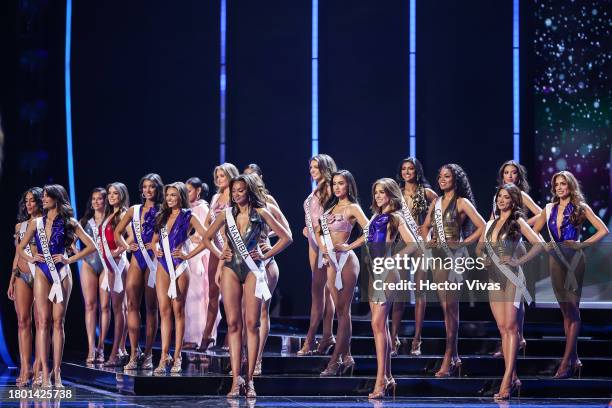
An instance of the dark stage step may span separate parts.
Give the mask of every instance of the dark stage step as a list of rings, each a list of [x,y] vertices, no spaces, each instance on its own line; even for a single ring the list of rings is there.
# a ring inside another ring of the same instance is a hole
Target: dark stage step
[[[201,370],[194,365],[182,374],[172,375],[153,376],[150,371],[145,373],[124,374],[121,370],[88,367],[67,361],[62,364],[62,373],[64,378],[78,383],[124,393],[139,395],[165,395],[169,394],[192,395],[223,395],[228,392],[231,385],[231,378],[225,375],[211,374],[202,374]],[[321,378],[317,376],[283,375],[265,375],[255,378],[255,384],[258,395],[291,396],[305,395],[318,396],[366,396],[372,389],[375,378],[371,376],[364,376]],[[489,397],[498,389],[500,379],[488,377],[470,377],[438,379],[428,376],[395,376],[398,386],[396,396],[443,397],[473,397],[478,396]],[[521,397],[588,398],[609,398],[612,390],[612,379],[585,379],[554,380],[533,377],[522,377]]]

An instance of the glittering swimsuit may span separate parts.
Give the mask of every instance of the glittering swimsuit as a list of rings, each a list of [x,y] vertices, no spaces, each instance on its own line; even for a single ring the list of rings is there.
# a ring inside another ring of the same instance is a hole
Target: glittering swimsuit
[[[558,229],[557,219],[559,204],[557,203],[553,206],[550,212],[550,216],[548,221],[548,225],[552,235],[553,240],[558,243],[568,240],[575,241],[579,241],[579,226],[575,226],[570,222],[570,217],[576,207],[570,202],[566,207],[564,211],[561,225]],[[566,258],[569,259],[574,255],[575,251],[566,245],[559,245],[560,250]],[[561,234],[559,237],[559,231],[560,230]],[[550,253],[554,255],[554,252]]]
[[[249,215],[249,223],[244,234],[241,237],[249,252],[257,248],[259,243],[264,235],[263,235],[266,230],[265,223],[259,214],[255,209],[251,208]],[[232,269],[238,277],[241,283],[244,283],[248,274],[250,269],[242,258],[239,252],[236,248],[233,240],[228,238],[228,242],[232,250],[232,257],[231,261],[225,261],[225,267]],[[261,267],[263,260],[253,260],[258,267]],[[227,237],[230,237],[228,226],[226,225],[225,233]],[[237,217],[237,209],[233,209],[232,213],[233,213],[235,220]]]
[[[342,232],[349,233],[352,231],[353,225],[350,223],[345,215],[345,207],[340,214],[336,214],[330,213],[326,214],[326,219],[330,232]]]
[[[498,216],[492,223],[487,233],[486,238],[497,255],[501,258],[505,256],[516,257],[517,250],[520,250],[520,236],[516,239],[510,238],[508,222],[505,223],[501,228],[495,242],[492,239],[493,232],[500,219]],[[503,274],[493,262],[492,265],[488,268],[489,274],[489,279],[493,282],[499,282],[504,289],[508,279]],[[518,274],[518,267],[513,267],[509,265],[505,265],[516,274]]]
[[[444,211],[443,210],[442,220],[446,241],[459,241],[461,237],[461,227],[459,215],[457,209],[457,197],[454,196]],[[431,226],[433,232],[433,236],[439,241],[437,228],[432,211]]]
[[[144,215],[144,219],[141,223],[141,233],[143,244],[147,245],[146,244],[151,242],[154,234],[155,218],[157,213],[157,209],[155,206],[151,206]],[[139,247],[139,249],[131,254],[135,256],[136,260],[141,271],[145,271],[148,267],[145,259]],[[147,250],[148,253],[151,260],[155,258],[154,252],[151,250]],[[136,232],[132,222],[132,229],[135,238],[136,236]],[[145,206],[141,207],[141,212],[143,211],[144,207]]]
[[[181,209],[181,211],[178,215],[171,229],[168,233],[168,238],[170,250],[171,252],[180,247],[187,241],[190,228],[190,222],[192,215],[192,211],[189,209]],[[168,265],[166,261],[165,253],[157,259],[168,274]],[[176,268],[185,260],[171,256],[174,267]],[[162,251],[163,253],[163,245],[160,245]],[[160,241],[161,239],[161,233],[160,235]]]
[[[52,256],[58,254],[65,254],[65,223],[63,219],[57,216],[53,221],[50,237],[47,237],[49,242],[48,243],[50,252]],[[44,274],[50,284],[53,284],[53,279],[46,262],[37,261],[36,264]],[[67,274],[69,268],[64,268],[65,264],[61,263],[56,263],[55,266],[60,276],[60,280],[63,280]],[[42,247],[38,233],[35,233],[36,246],[39,254],[43,253]],[[46,227],[47,216],[43,215],[43,225]]]

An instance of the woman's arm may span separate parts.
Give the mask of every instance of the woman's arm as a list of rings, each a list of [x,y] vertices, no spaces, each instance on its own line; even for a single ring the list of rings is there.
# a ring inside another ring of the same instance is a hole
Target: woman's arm
[[[273,216],[286,230],[291,238],[292,238],[292,233],[288,222],[286,218],[278,206],[274,205],[268,204],[268,209]],[[271,235],[275,236],[275,233]]]
[[[203,236],[203,243],[210,251],[213,255],[222,260],[222,253],[212,242],[214,238],[216,233],[221,229],[225,222],[225,213],[223,210],[215,219],[215,221],[208,228],[205,232]],[[209,213],[209,216],[212,211],[212,209]],[[206,218],[209,219],[209,217]]]
[[[264,208],[262,208],[257,210],[262,217],[266,223],[275,233],[278,238],[277,242],[273,245],[271,249],[264,254],[262,258],[265,260],[270,258],[279,253],[283,250],[289,245],[293,242],[292,238],[290,234],[281,223],[278,222],[270,212],[270,211]]]
[[[518,266],[522,265],[530,260],[540,253],[545,247],[545,242],[540,235],[533,231],[526,220],[521,218],[518,220],[520,227],[521,233],[532,245],[529,251],[524,255],[518,259],[514,260],[511,257],[507,256],[502,257],[502,263],[506,264],[510,264],[512,266]]]
[[[134,211],[134,207],[130,207],[120,220],[120,221],[116,227],[114,233],[114,239],[118,247],[123,248],[123,251],[127,250],[131,246],[124,240],[123,234],[126,229],[128,224],[132,220]],[[134,247],[130,249],[135,250]]]
[[[585,213],[587,219],[597,231],[590,237],[586,240],[580,243],[580,247],[587,247],[594,244],[600,240],[607,235],[609,231],[607,227],[604,223],[593,211],[590,206],[585,203],[581,205],[583,205],[586,215]]]
[[[191,251],[187,254],[183,253],[182,249],[178,248],[175,249],[172,254],[174,256],[184,260],[189,260],[202,251],[206,248],[205,240],[201,240],[197,246]],[[194,229],[196,233],[200,236],[204,236],[206,233],[206,227],[204,227],[197,216],[192,216],[190,219],[190,227]]]
[[[358,204],[353,203],[349,206],[348,210],[348,214],[356,219],[356,222],[360,225],[362,229],[366,228],[369,221],[362,209]],[[358,238],[350,244],[343,243],[335,245],[335,248],[342,251],[348,251],[361,247],[365,242],[365,238],[364,234],[360,234],[359,238]]]
[[[533,225],[533,230],[536,234],[540,234],[542,230],[546,223],[546,212],[544,207],[537,216],[536,219],[535,223]]]
[[[469,245],[478,241],[483,232],[484,232],[485,222],[483,218],[476,210],[476,209],[470,201],[460,197],[457,201],[458,211],[465,213],[472,222],[476,228],[474,232],[463,241],[463,245]]]
[[[25,248],[29,243],[33,237],[35,233],[36,229],[36,220],[34,219],[28,222],[28,226],[23,238],[16,247],[16,251],[19,257],[31,263],[38,262],[45,262],[43,254],[37,254],[30,256],[25,252]]]
[[[431,228],[431,216],[434,210],[436,200],[433,200],[430,204],[427,213],[426,217],[423,223],[420,227],[420,231],[422,239],[425,241],[429,240],[428,239],[429,232]]]
[[[527,223],[529,224],[527,225],[533,226],[537,221],[540,214],[542,210],[528,194],[522,191],[522,195],[523,201],[528,210],[530,210],[534,215],[528,219]]]
[[[438,198],[438,197],[437,193],[433,190],[429,188],[425,188],[425,193],[426,199],[428,204]]]

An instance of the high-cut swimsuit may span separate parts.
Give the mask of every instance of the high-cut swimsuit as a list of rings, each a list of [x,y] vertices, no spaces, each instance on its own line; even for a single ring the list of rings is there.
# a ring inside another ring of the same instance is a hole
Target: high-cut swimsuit
[[[498,216],[493,222],[489,228],[486,237],[487,240],[491,245],[497,256],[501,259],[505,256],[516,257],[517,251],[519,250],[520,236],[516,239],[511,239],[509,232],[509,225],[507,221],[501,228],[495,242],[492,239],[493,232],[500,219]],[[488,268],[490,281],[500,283],[502,288],[505,289],[505,285],[508,280],[495,264],[493,263]],[[518,274],[518,267],[513,267],[509,265],[505,265],[515,274]]]
[[[548,224],[551,234],[551,238],[557,243],[562,242],[567,240],[572,241],[579,241],[580,227],[572,224],[570,220],[571,215],[575,209],[575,207],[570,201],[564,210],[561,225],[559,229],[558,227],[557,220],[559,205],[557,202],[551,209]],[[571,260],[576,251],[567,245],[557,245],[567,260]],[[553,251],[549,252],[557,259],[557,254]],[[558,228],[560,231],[561,235],[559,235]]]
[[[215,216],[215,220],[223,210],[224,212],[226,208],[230,206],[230,203],[228,202],[224,204],[219,204],[219,200],[217,199],[211,203],[211,207],[210,209],[213,213]],[[217,247],[221,250],[223,249],[221,243],[218,238],[216,233],[215,236],[214,242]]]
[[[16,278],[22,279],[24,283],[25,283],[31,288],[33,288],[34,278],[34,274],[30,272],[25,272],[18,270],[15,274]],[[20,230],[17,235],[17,244],[21,243],[21,242],[28,224],[28,220],[22,222],[20,226]],[[33,236],[28,245],[35,245],[35,239]],[[32,264],[28,262],[29,265],[33,265]],[[24,224],[26,227],[23,227]]]
[[[104,233],[110,251],[117,249],[117,245],[115,241],[114,234],[114,229],[112,225],[112,220],[106,223],[105,231],[102,231],[102,227],[103,223],[98,227],[99,234]],[[104,245],[102,245],[102,252],[104,257],[104,261],[109,271],[114,272],[114,270],[110,263],[109,264],[108,258],[112,256],[111,254],[107,253]]]
[[[65,254],[66,249],[65,248],[65,223],[63,219],[57,216],[53,221],[50,237],[47,237],[49,249],[51,256],[58,254]],[[53,279],[46,262],[36,261],[36,264],[46,277],[49,283],[53,285]],[[55,263],[56,270],[58,271],[61,281],[67,276],[69,269],[68,265],[61,263]],[[39,254],[43,254],[42,246],[37,231],[34,236],[35,238],[37,249]],[[47,215],[44,215],[42,220],[44,228],[46,228]]]
[[[249,223],[244,234],[241,237],[249,252],[258,248],[258,245],[265,231],[265,223],[257,211],[252,208],[249,214]],[[225,267],[232,269],[238,277],[241,283],[245,282],[250,269],[242,258],[233,241],[230,237],[229,229],[226,222],[226,227],[225,232],[232,250],[232,257],[231,261],[225,261]],[[260,269],[263,263],[263,260],[254,260],[255,263]],[[237,209],[233,209],[232,212],[235,218],[237,218]]]
[[[392,215],[388,213],[378,214],[370,221],[369,226],[366,245],[371,263],[376,258],[382,258],[392,256],[392,243],[387,242],[387,236],[389,225]],[[390,270],[386,268],[381,274],[375,274],[373,268],[370,268],[369,300],[376,303],[384,303],[395,298],[396,294],[391,291],[387,291],[374,288],[373,280],[381,280],[385,282],[397,281],[398,276],[395,269]]]
[[[171,252],[178,248],[180,248],[184,245],[188,238],[188,234],[190,230],[190,222],[192,215],[191,209],[181,209],[181,211],[178,215],[170,231],[168,231],[168,238],[170,250]],[[177,278],[184,270],[179,271],[176,269],[184,260],[171,255],[173,265],[177,271]],[[158,260],[164,268],[164,269],[168,274],[168,265],[166,261],[165,252]],[[161,233],[160,236],[160,245],[162,252],[164,251],[163,246],[161,243]]]
[[[144,218],[141,223],[141,234],[142,240],[145,245],[151,242],[154,234],[155,218],[157,213],[157,209],[155,206],[151,206],[144,215]],[[145,271],[148,267],[148,266],[140,248],[138,250],[132,253],[136,260],[141,271]],[[154,260],[155,256],[153,250],[147,250],[150,259]],[[132,222],[132,228],[135,241],[136,239],[136,231]],[[141,207],[141,213],[144,207]]]
[[[96,251],[83,258],[83,261],[88,264],[97,275],[99,275],[103,272],[104,268],[98,252]],[[91,237],[94,237],[92,228],[90,222],[86,222],[84,228],[85,232]]]

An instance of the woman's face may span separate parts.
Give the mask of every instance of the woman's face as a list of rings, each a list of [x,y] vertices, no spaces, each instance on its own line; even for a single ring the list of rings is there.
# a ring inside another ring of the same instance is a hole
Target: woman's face
[[[30,216],[38,212],[39,210],[37,206],[36,201],[34,195],[30,192],[28,192],[25,197],[25,205],[27,213]]]
[[[180,203],[180,197],[179,193],[177,189],[173,187],[170,187],[166,189],[165,198],[167,206],[172,209],[179,207]]]
[[[561,176],[557,176],[554,180],[554,187],[555,193],[558,198],[563,199],[569,196],[570,192],[570,188],[566,178],[565,177],[560,175]]]
[[[145,199],[153,201],[155,197],[156,189],[157,188],[156,183],[150,180],[144,180],[142,187],[142,193]]]
[[[377,206],[382,209],[389,204],[390,200],[389,196],[388,196],[383,187],[380,183],[375,186],[374,194],[374,198]]]
[[[216,184],[218,187],[223,189],[228,187],[229,186],[229,182],[228,178],[225,173],[222,169],[217,169],[215,173],[215,178]]]
[[[401,171],[401,176],[404,181],[412,183],[416,182],[416,169],[413,163],[409,161],[407,161],[402,164]]]
[[[118,190],[114,187],[112,186],[108,189],[107,194],[107,198],[110,206],[114,207],[119,205],[121,200],[120,194]]]
[[[337,175],[333,177],[332,183],[332,187],[334,195],[340,199],[345,198],[348,194],[348,185],[345,177],[341,175]]]
[[[519,176],[518,169],[513,165],[508,165],[504,167],[503,174],[503,184],[507,184],[511,183],[516,185],[518,180],[518,174]]]
[[[43,199],[42,197],[43,204],[43,208],[44,210],[48,210],[52,209],[56,207],[56,200],[52,198],[48,195],[46,190],[44,191],[43,192]]]
[[[439,186],[442,191],[446,191],[451,190],[454,186],[453,174],[452,173],[449,168],[442,168],[442,169],[439,174],[438,179]]]
[[[507,190],[503,189],[501,189],[498,194],[496,199],[498,210],[503,211],[510,210],[512,206],[512,199],[510,195]]]
[[[103,211],[105,202],[103,201],[105,200],[104,195],[100,192],[94,192],[92,195],[91,200],[91,204],[92,208],[96,211]]]
[[[238,181],[233,183],[231,193],[232,199],[235,203],[239,205],[246,205],[248,202],[248,192],[246,184],[244,181]]]
[[[319,169],[319,165],[317,160],[312,160],[310,163],[310,174],[312,178],[315,182],[319,182],[322,177],[321,173]]]
[[[201,188],[196,188],[192,185],[190,184],[186,184],[188,194],[188,198],[190,203],[194,203],[196,201],[200,198],[201,190]]]

